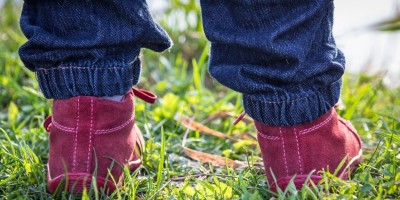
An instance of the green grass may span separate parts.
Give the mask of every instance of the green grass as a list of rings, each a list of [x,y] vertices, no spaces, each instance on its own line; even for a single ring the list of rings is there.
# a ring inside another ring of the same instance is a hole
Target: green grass
[[[192,160],[185,155],[181,146],[183,137],[188,130],[174,120],[175,113],[181,113],[197,121],[202,121],[212,114],[222,111],[238,114],[243,110],[240,95],[220,85],[209,77],[206,70],[207,66],[208,46],[201,29],[199,9],[194,0],[183,3],[171,0],[170,7],[159,20],[165,26],[176,43],[171,50],[160,55],[147,50],[143,50],[144,72],[138,87],[145,88],[158,94],[159,99],[155,105],[149,105],[138,100],[136,107],[137,121],[147,141],[144,163],[140,169],[132,173],[125,169],[125,185],[107,198],[116,199],[267,199],[272,198],[287,199],[398,199],[400,194],[400,155],[399,151],[400,137],[400,88],[390,89],[383,85],[381,78],[346,74],[342,94],[344,108],[339,111],[341,115],[353,122],[362,137],[364,144],[364,161],[354,172],[349,181],[338,180],[327,173],[323,174],[327,184],[305,187],[297,192],[291,184],[286,190],[274,193],[269,190],[262,168],[251,163],[261,161],[259,148],[255,152],[251,142],[235,142],[204,135],[194,131],[188,132],[188,140],[191,148],[233,159],[248,161],[251,165],[242,168],[218,167]],[[82,198],[105,199],[104,192],[91,188],[81,196],[71,196],[61,190],[52,196],[46,192],[46,168],[48,145],[48,134],[41,125],[47,115],[51,115],[51,101],[44,99],[40,93],[33,73],[24,68],[17,54],[17,48],[26,41],[18,26],[18,16],[21,8],[10,0],[0,14],[0,199],[77,199]],[[240,133],[255,133],[254,127],[243,122],[236,126],[232,125],[233,118],[221,118],[209,122],[207,126],[235,137]],[[186,19],[186,27],[179,31],[178,20],[173,19]],[[188,22],[187,15],[192,16],[192,21]]]

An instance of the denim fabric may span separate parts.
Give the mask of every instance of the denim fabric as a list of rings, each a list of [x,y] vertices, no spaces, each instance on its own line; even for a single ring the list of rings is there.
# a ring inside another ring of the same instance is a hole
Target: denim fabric
[[[29,41],[21,47],[19,53],[22,60],[26,67],[35,72],[42,91],[47,98],[61,99],[80,95],[103,96],[124,95],[139,79],[141,65],[138,56],[141,48],[149,48],[155,51],[163,51],[171,46],[171,42],[166,32],[154,22],[149,12],[145,0],[37,0],[25,0],[20,22],[22,30]]]
[[[243,99],[245,110],[252,118],[264,124],[278,126],[288,126],[309,122],[326,113],[339,100],[341,85],[341,78],[344,72],[344,56],[337,48],[332,34],[333,12],[334,7],[333,0],[201,0],[204,27],[206,35],[211,42],[211,55],[209,63],[209,71],[212,76],[224,85],[243,94]]]
[[[243,101],[246,112],[254,119],[264,124],[279,126],[286,126],[305,123],[313,120],[327,112],[338,101],[341,85],[341,77],[344,71],[344,56],[336,47],[332,34],[333,12],[333,0],[201,0],[205,33],[212,45],[209,66],[210,74],[222,84],[243,94]],[[143,0],[106,0],[86,1],[74,0],[66,1],[42,0],[32,1],[26,0],[21,19],[21,26],[29,40],[20,50],[21,58],[27,67],[36,72],[41,88],[47,98],[66,98],[79,95],[110,96],[122,94],[138,81],[140,70],[140,62],[137,57],[141,47],[162,51],[172,45],[167,35],[152,19]]]

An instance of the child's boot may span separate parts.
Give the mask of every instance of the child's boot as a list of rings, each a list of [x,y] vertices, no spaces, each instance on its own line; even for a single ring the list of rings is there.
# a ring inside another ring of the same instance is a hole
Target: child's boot
[[[62,100],[54,100],[53,107],[53,116],[46,119],[45,124],[46,129],[50,132],[50,149],[47,167],[47,179],[48,189],[50,193],[54,193],[60,182],[65,179],[65,186],[69,192],[76,193],[82,193],[84,187],[89,190],[93,179],[95,177],[98,189],[104,188],[107,194],[111,194],[117,187],[122,185],[123,171],[123,166],[129,166],[132,171],[141,166],[141,156],[144,145],[144,140],[142,134],[135,124],[134,107],[134,95],[150,103],[154,103],[156,96],[146,91],[136,89],[132,89],[124,98],[121,102],[117,102],[103,99],[98,97],[84,96],[80,96]]]
[[[293,126],[282,127],[270,126],[255,122],[256,127],[258,131],[258,140],[262,152],[263,160],[267,176],[271,189],[276,191],[276,185],[284,190],[294,175],[294,183],[299,190],[311,172],[310,180],[317,184],[322,178],[319,172],[323,170],[334,173],[343,159],[347,159],[337,175],[340,179],[346,179],[348,176],[348,172],[352,171],[357,164],[360,163],[362,153],[361,146],[361,141],[353,126],[347,121],[339,117],[333,107],[325,114],[309,123]]]

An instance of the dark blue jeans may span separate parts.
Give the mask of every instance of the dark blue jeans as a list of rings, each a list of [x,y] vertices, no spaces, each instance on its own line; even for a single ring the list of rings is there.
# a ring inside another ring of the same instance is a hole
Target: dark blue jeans
[[[333,12],[333,0],[202,0],[201,4],[205,32],[212,45],[209,69],[211,75],[224,85],[243,94],[245,111],[253,118],[265,124],[286,126],[305,123],[313,120],[328,111],[337,102],[340,95],[341,80],[344,70],[344,56],[337,48],[332,34]],[[163,29],[152,20],[145,0],[98,0],[94,1],[72,0],[25,0],[21,21],[21,27],[29,41],[20,48],[20,56],[25,65],[36,73],[42,91],[47,98],[67,98],[80,95],[105,96],[120,95],[126,93],[138,80],[140,73],[140,61],[138,57],[141,48],[149,48],[155,51],[163,51],[171,46],[171,41]]]

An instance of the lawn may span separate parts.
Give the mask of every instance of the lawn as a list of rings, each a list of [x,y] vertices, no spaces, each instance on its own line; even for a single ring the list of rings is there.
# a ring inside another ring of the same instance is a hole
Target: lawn
[[[254,139],[255,127],[245,119],[234,127],[232,123],[237,115],[242,111],[241,96],[217,83],[207,74],[207,63],[209,47],[202,31],[199,6],[192,0],[183,2],[171,0],[170,6],[165,13],[158,17],[158,21],[165,26],[176,44],[172,49],[159,55],[148,50],[142,50],[143,71],[140,83],[137,87],[149,90],[160,96],[155,105],[150,105],[138,100],[136,107],[137,122],[146,139],[146,149],[143,166],[134,172],[125,171],[125,185],[108,197],[101,191],[90,188],[81,196],[74,196],[63,192],[62,188],[53,196],[46,192],[46,169],[48,146],[48,134],[42,126],[44,119],[51,114],[51,100],[46,100],[41,94],[33,73],[23,67],[17,53],[18,47],[26,41],[18,26],[19,5],[10,0],[0,12],[0,199],[106,199],[277,199],[400,199],[400,88],[386,87],[379,76],[371,76],[346,74],[342,91],[342,103],[338,110],[341,115],[353,123],[363,138],[364,160],[347,181],[339,180],[329,173],[324,173],[324,184],[303,187],[300,191],[291,186],[278,192],[270,192],[260,161],[260,152]],[[196,129],[183,121],[178,115],[199,123],[223,134],[222,138],[207,134],[204,128]],[[192,155],[190,149],[207,153],[213,162],[209,164],[205,158],[197,158],[198,154]],[[243,161],[235,165],[229,163],[227,159]],[[217,161],[224,161],[219,167]]]

